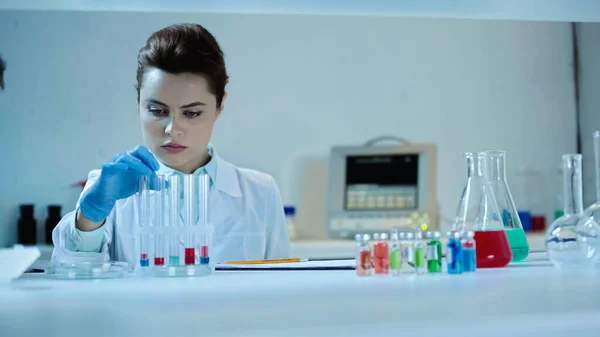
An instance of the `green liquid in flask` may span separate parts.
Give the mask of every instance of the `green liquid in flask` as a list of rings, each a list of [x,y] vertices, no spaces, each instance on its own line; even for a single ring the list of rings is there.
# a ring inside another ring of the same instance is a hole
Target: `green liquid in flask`
[[[529,248],[525,233],[524,233],[523,229],[517,228],[513,228],[511,229],[507,229],[505,230],[513,256],[512,261],[517,263],[526,259],[529,253]]]

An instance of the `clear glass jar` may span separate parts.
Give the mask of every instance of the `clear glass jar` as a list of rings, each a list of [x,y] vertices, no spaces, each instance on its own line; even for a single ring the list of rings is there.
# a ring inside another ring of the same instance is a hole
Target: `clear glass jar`
[[[563,215],[554,221],[547,230],[545,239],[546,251],[551,262],[558,268],[585,268],[593,266],[598,259],[598,234],[600,229],[594,220],[587,221],[583,216],[582,171],[582,154],[566,154],[562,156],[563,168]]]

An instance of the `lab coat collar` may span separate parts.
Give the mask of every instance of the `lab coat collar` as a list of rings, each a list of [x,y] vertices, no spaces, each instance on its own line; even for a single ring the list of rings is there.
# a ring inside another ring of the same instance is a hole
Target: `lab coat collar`
[[[218,190],[226,193],[233,197],[240,197],[242,196],[237,173],[234,166],[221,158],[216,152],[210,143],[207,148],[210,159],[208,163],[192,173],[195,175],[206,173],[209,175],[212,185]],[[175,173],[182,174],[182,172],[173,169],[167,166],[163,163],[159,161],[159,169],[156,173],[167,175]]]

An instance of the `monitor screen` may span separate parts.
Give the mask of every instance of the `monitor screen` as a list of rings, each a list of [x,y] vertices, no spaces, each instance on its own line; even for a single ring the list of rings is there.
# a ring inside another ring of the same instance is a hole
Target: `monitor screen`
[[[408,210],[417,209],[417,203],[419,160],[419,154],[394,154],[392,155],[370,155],[350,156],[346,157],[345,209],[350,210]]]

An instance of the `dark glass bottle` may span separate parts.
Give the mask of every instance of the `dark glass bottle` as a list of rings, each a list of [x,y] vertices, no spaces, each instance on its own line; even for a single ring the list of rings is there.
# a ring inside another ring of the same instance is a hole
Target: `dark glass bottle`
[[[61,215],[61,206],[57,205],[49,205],[48,208],[48,215],[45,224],[45,244],[52,244],[52,231],[60,221],[62,216]]]
[[[18,243],[26,245],[33,245],[37,243],[37,223],[34,216],[34,204],[25,204],[20,206],[20,217],[18,221]]]

